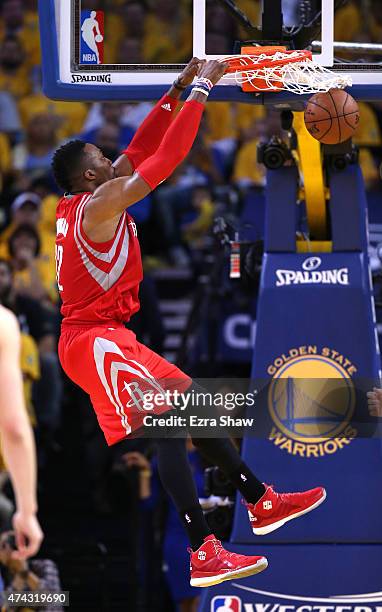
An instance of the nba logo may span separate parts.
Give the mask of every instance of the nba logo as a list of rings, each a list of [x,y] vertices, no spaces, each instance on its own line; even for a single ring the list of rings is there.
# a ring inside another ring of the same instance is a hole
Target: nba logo
[[[104,15],[103,11],[82,10],[81,13],[81,28],[80,61],[81,64],[102,64],[104,60]]]
[[[238,597],[234,596],[215,596],[211,602],[211,612],[241,612],[241,601]]]

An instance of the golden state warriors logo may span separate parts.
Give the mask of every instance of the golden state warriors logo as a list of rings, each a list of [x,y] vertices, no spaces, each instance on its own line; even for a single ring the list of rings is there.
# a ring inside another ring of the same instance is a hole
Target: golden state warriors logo
[[[275,426],[271,430],[270,438],[276,446],[294,455],[305,457],[320,457],[334,453],[350,443],[358,433],[350,424],[355,408],[355,391],[352,377],[357,369],[351,361],[334,349],[312,345],[294,348],[277,358],[268,368],[268,372],[273,378],[268,395],[268,404],[270,413]]]

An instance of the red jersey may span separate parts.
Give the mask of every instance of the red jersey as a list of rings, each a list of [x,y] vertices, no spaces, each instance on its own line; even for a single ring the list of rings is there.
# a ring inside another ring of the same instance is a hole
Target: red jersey
[[[58,289],[63,303],[61,311],[64,318],[63,325],[68,324],[85,325],[92,323],[127,322],[133,314],[139,310],[139,285],[143,277],[141,257],[136,225],[127,212],[123,213],[113,238],[105,243],[95,243],[86,236],[83,227],[83,217],[84,209],[92,194],[86,194],[64,196],[58,203],[56,217],[57,231],[55,252]]]

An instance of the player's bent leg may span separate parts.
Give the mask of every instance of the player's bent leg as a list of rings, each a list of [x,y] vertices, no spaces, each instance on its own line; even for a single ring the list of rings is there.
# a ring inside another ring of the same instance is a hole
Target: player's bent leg
[[[288,522],[310,512],[323,503],[326,498],[326,491],[323,487],[319,487],[302,492],[290,493],[278,493],[274,491],[273,487],[267,486],[265,493],[262,497],[256,504],[246,503],[249,519],[254,535],[265,535],[274,531],[281,527]]]
[[[260,482],[245,463],[241,459],[240,455],[233,446],[230,440],[222,439],[193,438],[193,443],[208,459],[222,470],[237,489],[244,497],[252,530],[255,535],[265,535],[281,527],[287,522],[302,516],[318,507],[326,499],[326,491],[322,486],[304,492],[288,493],[278,493],[271,487]]]
[[[260,482],[241,458],[239,453],[229,439],[220,439],[198,438],[193,437],[192,441],[199,451],[223,471],[237,489],[244,497],[252,530],[255,535],[264,535],[278,529],[291,520],[302,516],[318,507],[326,498],[325,488],[319,487],[307,491],[294,493],[276,493],[273,488]],[[195,388],[200,391],[201,387],[193,383],[190,391]],[[206,392],[203,396],[208,397]]]

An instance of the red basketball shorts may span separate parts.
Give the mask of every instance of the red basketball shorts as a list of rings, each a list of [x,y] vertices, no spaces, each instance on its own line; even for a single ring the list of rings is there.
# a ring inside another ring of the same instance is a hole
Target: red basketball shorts
[[[123,327],[112,327],[101,326],[89,328],[67,328],[62,331],[59,343],[59,356],[62,367],[70,379],[89,394],[100,426],[109,445],[114,444],[141,428],[146,414],[160,414],[172,408],[171,404],[164,404],[163,399],[169,396],[162,393],[162,400],[157,404],[155,398],[163,391],[170,392],[176,389],[180,392],[184,391],[191,385],[191,379],[178,368],[136,340],[135,334]],[[149,394],[153,398],[148,409],[146,400]]]

